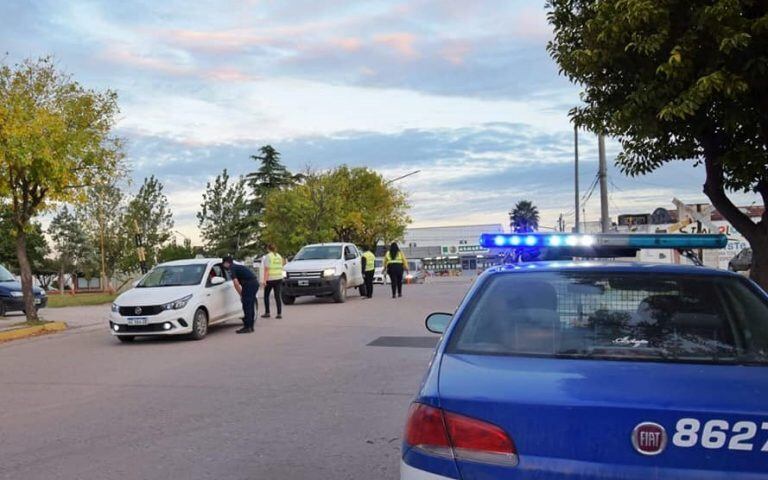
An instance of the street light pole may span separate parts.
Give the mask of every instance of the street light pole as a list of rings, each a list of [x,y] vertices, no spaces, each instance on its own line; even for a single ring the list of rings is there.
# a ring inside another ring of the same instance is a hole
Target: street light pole
[[[601,211],[601,229],[603,233],[608,232],[610,228],[608,204],[607,172],[605,146],[605,140],[604,135],[600,134],[598,136],[599,160],[599,173],[598,171],[600,187]]]
[[[416,174],[421,172],[421,170],[416,170],[406,174],[387,181],[386,180],[385,185],[388,185],[394,182]]]
[[[579,180],[579,161],[578,138],[578,126],[574,123],[574,172],[575,212],[575,227],[574,232],[579,233],[580,231],[580,203]]]

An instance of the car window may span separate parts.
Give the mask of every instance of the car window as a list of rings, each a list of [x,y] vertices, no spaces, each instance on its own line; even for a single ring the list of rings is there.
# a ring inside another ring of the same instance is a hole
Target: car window
[[[138,288],[147,288],[194,285],[200,284],[207,265],[201,264],[193,264],[191,265],[161,265],[156,267],[145,276],[136,287]]]
[[[351,246],[346,246],[344,250],[345,254],[345,259],[352,259],[357,257],[356,252]]]
[[[15,281],[15,279],[11,273],[5,268],[1,266],[0,267],[0,282],[11,282]]]
[[[225,280],[229,280],[229,272],[223,268],[222,264],[216,264],[212,266],[208,276],[207,285],[211,286],[213,278],[217,277],[221,277],[225,279]]]
[[[312,246],[308,246],[301,249],[298,254],[294,257],[293,261],[328,259],[337,259],[341,258],[342,250],[341,246],[331,246],[316,245]]]
[[[488,354],[522,354],[577,358],[640,359],[664,361],[749,362],[768,364],[768,303],[744,281],[737,278],[713,276],[669,276],[565,271],[552,273],[513,273],[491,277],[483,290],[470,305],[451,337],[448,348],[449,352]]]

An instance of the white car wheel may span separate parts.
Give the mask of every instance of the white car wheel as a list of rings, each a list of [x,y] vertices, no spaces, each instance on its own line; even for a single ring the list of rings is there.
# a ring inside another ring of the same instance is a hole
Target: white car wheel
[[[205,310],[200,307],[195,313],[193,322],[192,326],[192,330],[191,337],[196,340],[200,340],[206,336],[208,331],[208,316]]]

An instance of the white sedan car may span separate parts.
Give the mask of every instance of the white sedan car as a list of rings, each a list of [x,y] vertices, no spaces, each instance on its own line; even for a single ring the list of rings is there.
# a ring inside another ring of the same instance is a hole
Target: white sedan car
[[[123,342],[131,342],[138,336],[173,335],[187,334],[198,340],[206,336],[209,326],[231,320],[242,318],[241,302],[228,272],[224,270],[220,259],[191,259],[168,262],[156,266],[139,281],[134,288],[118,296],[112,305],[109,321],[111,333]]]

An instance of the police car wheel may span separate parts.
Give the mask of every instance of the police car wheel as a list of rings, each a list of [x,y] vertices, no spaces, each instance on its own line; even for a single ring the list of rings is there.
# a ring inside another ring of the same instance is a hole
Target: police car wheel
[[[287,295],[282,295],[282,302],[287,305],[292,305],[295,303],[296,297]]]
[[[334,294],[334,301],[337,303],[344,303],[346,300],[346,293],[347,283],[345,277],[341,277],[338,283],[337,290]]]
[[[192,326],[192,331],[190,335],[192,339],[196,340],[200,340],[204,338],[207,334],[208,328],[208,316],[206,312],[201,308],[195,312],[193,323]]]
[[[130,343],[134,341],[135,337],[133,336],[118,336],[119,341],[123,343]]]

